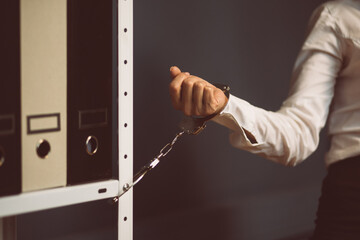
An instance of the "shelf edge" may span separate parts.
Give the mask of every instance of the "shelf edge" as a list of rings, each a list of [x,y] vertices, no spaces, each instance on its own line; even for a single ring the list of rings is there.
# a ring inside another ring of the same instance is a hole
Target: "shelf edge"
[[[84,184],[73,186],[63,187],[31,192],[18,194],[19,195],[8,196],[0,198],[0,218],[10,216],[27,213],[71,205],[81,203],[115,197],[118,195],[119,184],[118,180],[108,180],[99,182]]]

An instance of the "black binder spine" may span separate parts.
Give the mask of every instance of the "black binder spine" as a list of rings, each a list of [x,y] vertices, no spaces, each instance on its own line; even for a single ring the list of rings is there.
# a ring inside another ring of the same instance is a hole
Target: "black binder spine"
[[[20,13],[19,0],[13,0],[9,1],[5,1],[0,8],[0,23],[2,31],[0,41],[0,53],[1,64],[0,87],[0,196],[15,194],[21,192],[21,151],[20,106]]]
[[[113,47],[114,35],[113,28],[113,4],[112,0],[68,0],[68,91],[68,143],[67,182],[71,185],[85,182],[109,179],[112,177],[113,139],[113,91]]]

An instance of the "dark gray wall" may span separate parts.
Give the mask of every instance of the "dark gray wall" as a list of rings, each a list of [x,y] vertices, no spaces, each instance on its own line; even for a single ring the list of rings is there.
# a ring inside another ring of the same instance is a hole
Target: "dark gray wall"
[[[304,38],[305,31],[311,12],[323,1],[279,0],[264,1],[214,0],[184,0],[180,1],[136,0],[134,4],[135,13],[135,97],[135,171],[152,158],[176,133],[181,114],[172,109],[168,93],[169,75],[168,69],[173,65],[177,65],[182,69],[212,82],[229,83],[233,94],[268,110],[277,110],[286,96],[293,64]],[[264,240],[293,238],[311,232],[321,185],[325,172],[323,156],[327,143],[324,135],[320,149],[302,164],[295,168],[288,168],[231,147],[228,142],[228,130],[213,123],[209,123],[207,129],[198,136],[185,136],[166,157],[134,190],[134,240],[151,239],[259,239]]]
[[[17,216],[17,228],[18,240],[117,240],[117,206],[113,204],[108,200],[101,200],[92,202],[75,205],[27,214]]]

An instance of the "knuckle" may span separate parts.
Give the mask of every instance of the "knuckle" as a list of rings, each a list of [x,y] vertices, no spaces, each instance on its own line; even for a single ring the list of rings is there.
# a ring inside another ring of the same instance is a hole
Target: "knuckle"
[[[190,79],[185,79],[182,84],[183,86],[183,87],[187,88],[191,88],[193,85],[193,81]]]
[[[201,81],[196,81],[194,84],[194,88],[201,89],[205,87],[205,83]]]
[[[183,72],[179,74],[182,78],[188,78],[190,76],[188,75]]]
[[[177,93],[178,91],[178,86],[177,88],[175,84],[170,84],[169,87],[169,91],[171,95],[172,93],[172,95]]]
[[[212,91],[213,90],[212,87],[208,86],[204,86],[206,87],[204,88],[206,92],[210,94]]]

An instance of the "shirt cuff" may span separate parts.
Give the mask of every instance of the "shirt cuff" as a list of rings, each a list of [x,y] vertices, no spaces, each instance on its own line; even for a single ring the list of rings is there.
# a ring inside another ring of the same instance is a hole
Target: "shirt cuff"
[[[233,131],[240,134],[241,139],[241,143],[244,147],[255,146],[259,145],[258,137],[254,127],[255,120],[254,107],[246,101],[238,98],[230,94],[229,97],[228,102],[224,109],[215,117],[211,120],[228,128]],[[252,143],[250,140],[250,136],[247,135],[246,132],[252,135],[255,139],[256,143]]]

